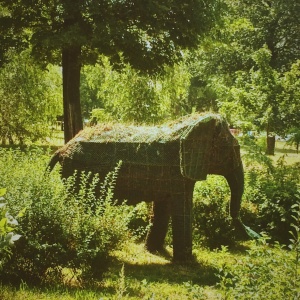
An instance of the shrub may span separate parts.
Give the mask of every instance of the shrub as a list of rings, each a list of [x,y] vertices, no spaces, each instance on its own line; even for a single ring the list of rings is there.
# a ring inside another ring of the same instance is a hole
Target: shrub
[[[19,203],[10,197],[6,197],[9,207],[15,211],[26,205],[26,212],[19,223],[18,232],[23,236],[17,243],[10,259],[6,264],[10,266],[1,273],[2,278],[33,283],[62,280],[67,269],[70,278],[75,278],[82,282],[91,282],[102,277],[108,266],[111,258],[111,253],[130,237],[127,228],[132,208],[125,205],[116,206],[113,200],[113,190],[118,167],[101,182],[99,177],[88,174],[81,174],[81,184],[78,192],[75,192],[75,176],[62,182],[56,172],[48,176],[43,175],[45,167],[43,155],[35,155],[35,160],[31,160],[34,153],[25,153],[10,150],[6,151],[2,150],[1,160],[8,158],[8,167],[14,166],[15,173],[10,171],[0,173],[0,179],[12,183],[12,190],[11,194],[15,195],[19,193],[23,194],[25,199]],[[100,196],[96,198],[94,189],[100,185]],[[5,175],[12,176],[9,180]]]
[[[194,219],[193,226],[194,242],[195,242],[212,249],[221,247],[222,245],[231,246],[235,243],[235,238],[233,232],[233,228],[231,224],[231,218],[229,212],[229,207],[230,191],[225,179],[220,176],[208,176],[206,181],[197,183],[194,192],[193,221]]]
[[[299,187],[300,175],[300,165],[298,164],[290,166],[285,163],[284,158],[278,159],[277,166],[262,166],[264,165],[248,167],[245,194],[246,202],[251,202],[256,208],[256,214],[251,223],[255,224],[256,228],[267,233],[270,237],[272,241],[277,241],[283,244],[287,245],[291,236],[289,232],[294,229],[290,225],[293,221],[291,206],[300,202],[300,191]]]
[[[3,266],[8,260],[10,257],[12,253],[11,248],[13,246],[14,242],[18,240],[20,237],[20,235],[13,232],[18,223],[16,219],[10,215],[6,208],[6,204],[4,201],[4,196],[6,191],[3,187],[1,190],[0,188],[0,271],[2,270]],[[18,215],[21,216],[21,214]]]
[[[130,231],[135,239],[138,241],[144,240],[149,229],[151,225],[150,221],[151,209],[151,204],[149,203],[142,202],[134,206],[130,212],[129,218],[129,222],[128,226]]]
[[[291,251],[284,251],[278,243],[271,247],[267,242],[268,238],[265,236],[257,243],[253,242],[247,256],[238,258],[233,265],[224,264],[219,270],[217,275],[220,279],[220,287],[224,294],[224,299],[275,299],[299,299],[300,295],[299,265],[300,261],[300,205],[294,205],[292,209],[294,218],[294,222],[291,226],[295,229],[291,243],[289,247]]]

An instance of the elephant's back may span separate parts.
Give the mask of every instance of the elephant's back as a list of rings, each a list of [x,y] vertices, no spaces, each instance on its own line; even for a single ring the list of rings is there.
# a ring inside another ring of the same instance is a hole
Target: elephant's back
[[[112,166],[116,164],[121,160],[124,164],[134,166],[172,166],[180,168],[180,141],[196,124],[208,122],[217,116],[211,114],[193,114],[160,126],[139,126],[119,124],[102,124],[82,130],[79,134],[65,145],[60,151],[60,155],[64,165],[70,165],[70,168],[77,169],[81,169],[80,165],[89,170],[95,169],[96,170],[106,166]]]
[[[73,139],[69,143],[78,141],[82,141],[99,144],[104,143],[104,144],[111,143],[129,143],[150,144],[155,142],[160,143],[166,143],[178,140],[188,131],[200,122],[201,123],[209,122],[213,118],[221,118],[215,114],[205,114],[195,113],[180,118],[176,120],[157,126],[137,126],[130,124],[111,123],[109,124],[101,124],[91,127],[87,127],[83,130]]]
[[[140,166],[144,165],[149,166],[180,166],[180,160],[179,155],[180,147],[179,142],[174,141],[167,143],[162,143],[156,142],[150,143],[127,143],[123,142],[119,143],[114,142],[100,143],[85,141],[77,141],[71,145],[62,152],[61,155],[65,161],[68,160],[72,161],[73,167],[79,169],[80,165],[84,166],[90,170],[99,168],[105,166],[115,166],[120,160],[124,164],[134,166]]]

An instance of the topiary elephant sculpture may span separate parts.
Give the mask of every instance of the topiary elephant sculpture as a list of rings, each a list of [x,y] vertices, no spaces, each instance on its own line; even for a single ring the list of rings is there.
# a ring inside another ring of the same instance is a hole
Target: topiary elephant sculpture
[[[89,171],[105,176],[121,159],[122,163],[116,183],[115,194],[116,199],[127,199],[128,204],[135,204],[141,201],[153,202],[153,208],[152,225],[146,239],[146,247],[150,251],[162,250],[170,216],[172,217],[173,251],[173,261],[184,261],[190,259],[192,255],[192,200],[195,181],[206,179],[207,174],[218,174],[225,177],[229,185],[231,192],[230,213],[234,224],[239,231],[246,235],[247,228],[242,223],[239,215],[244,184],[244,177],[239,144],[229,131],[227,123],[221,116],[213,114],[194,114],[182,118],[178,121],[156,127],[152,126],[127,126],[118,124],[108,125],[99,125],[90,128],[86,128],[54,154],[49,164],[50,172],[58,161],[62,166],[62,176],[67,177],[73,175],[74,171]]]

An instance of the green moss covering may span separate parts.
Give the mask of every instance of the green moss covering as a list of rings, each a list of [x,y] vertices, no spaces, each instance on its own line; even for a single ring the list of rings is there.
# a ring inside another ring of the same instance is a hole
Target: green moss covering
[[[87,127],[76,136],[70,143],[73,143],[79,141],[86,141],[96,143],[107,143],[111,142],[118,143],[151,143],[155,142],[164,143],[180,139],[182,137],[196,124],[201,123],[205,123],[214,118],[221,118],[214,114],[192,114],[159,126],[138,126],[114,123],[106,124],[100,124],[93,127]]]

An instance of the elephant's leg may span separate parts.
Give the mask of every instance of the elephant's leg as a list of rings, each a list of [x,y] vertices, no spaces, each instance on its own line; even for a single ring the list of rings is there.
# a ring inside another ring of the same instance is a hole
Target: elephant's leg
[[[163,250],[164,241],[167,233],[170,213],[169,208],[169,201],[163,201],[159,202],[154,202],[153,205],[153,212],[151,218],[151,220],[152,226],[151,226],[146,238],[146,249],[151,252],[159,251]]]
[[[173,261],[189,261],[192,257],[192,201],[194,185],[194,182],[187,181],[189,182],[184,182],[182,187],[183,191],[177,194],[177,193],[173,195],[172,204],[172,222],[173,244]]]

